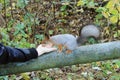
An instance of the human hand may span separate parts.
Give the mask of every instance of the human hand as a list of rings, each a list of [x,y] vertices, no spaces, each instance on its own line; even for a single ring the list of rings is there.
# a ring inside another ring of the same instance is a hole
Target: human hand
[[[53,47],[52,48],[52,44],[40,44],[36,49],[38,53],[38,57],[39,56],[47,52],[49,52],[57,50],[57,48]]]

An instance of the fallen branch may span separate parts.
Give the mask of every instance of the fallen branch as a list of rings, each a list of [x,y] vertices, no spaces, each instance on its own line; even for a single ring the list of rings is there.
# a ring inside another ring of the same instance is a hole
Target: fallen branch
[[[115,42],[111,42],[98,44],[83,46],[80,47],[73,51],[73,53],[69,54],[64,53],[65,51],[62,53],[57,53],[56,51],[54,52],[48,53],[41,56],[36,59],[31,60],[26,62],[20,63],[11,63],[4,65],[0,65],[0,75],[16,74],[17,73],[27,72],[41,70],[46,69],[59,67],[68,66],[76,64],[88,63],[96,61],[101,61],[105,60],[114,59],[120,58],[120,41],[113,41]]]

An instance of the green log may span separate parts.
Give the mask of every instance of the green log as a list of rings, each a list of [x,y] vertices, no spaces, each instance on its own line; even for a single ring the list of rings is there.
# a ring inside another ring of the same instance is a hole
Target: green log
[[[57,53],[56,51],[54,52],[47,53],[43,55],[38,57],[38,58],[30,60],[25,62],[19,63],[20,62],[5,64],[7,65],[0,65],[0,75],[4,75],[20,73],[34,71],[47,69],[52,68],[56,68],[60,67],[73,65],[77,64],[88,63],[98,61],[102,61],[107,60],[120,58],[120,41],[116,41],[112,42],[104,43],[99,44],[89,45],[79,47],[70,54],[66,54],[64,50],[62,53]]]

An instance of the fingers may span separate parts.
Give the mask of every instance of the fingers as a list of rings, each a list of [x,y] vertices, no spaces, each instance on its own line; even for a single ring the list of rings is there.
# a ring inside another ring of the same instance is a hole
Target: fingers
[[[38,47],[42,47],[42,44],[41,44],[39,45],[38,46]]]
[[[57,50],[58,49],[53,47],[51,48],[46,47],[44,48],[45,50],[43,51],[48,52],[49,52]]]
[[[49,52],[57,50],[57,48],[47,48],[45,47],[41,49],[37,49],[38,53],[38,57],[39,56],[47,52]]]
[[[56,48],[51,48],[47,50],[47,52],[54,51],[58,49]]]
[[[52,44],[42,44],[41,43],[42,47],[47,47],[48,48],[52,47]]]
[[[57,50],[58,49],[54,47],[53,48],[51,44],[40,44],[36,49],[38,53],[38,57],[39,56],[47,52],[49,52]]]

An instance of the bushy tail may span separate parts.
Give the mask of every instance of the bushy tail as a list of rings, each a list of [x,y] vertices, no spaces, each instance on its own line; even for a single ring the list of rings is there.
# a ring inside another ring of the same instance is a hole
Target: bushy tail
[[[100,35],[100,30],[97,26],[93,25],[88,25],[84,26],[81,30],[80,35],[77,39],[77,43],[80,45],[86,42],[88,37],[94,37],[96,40]]]

